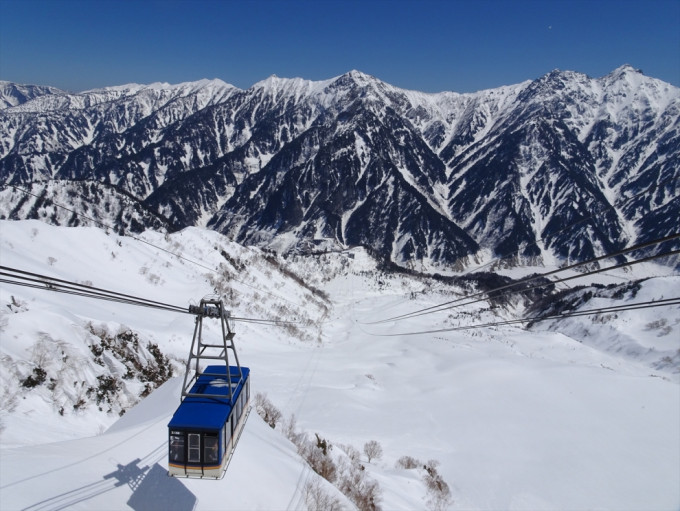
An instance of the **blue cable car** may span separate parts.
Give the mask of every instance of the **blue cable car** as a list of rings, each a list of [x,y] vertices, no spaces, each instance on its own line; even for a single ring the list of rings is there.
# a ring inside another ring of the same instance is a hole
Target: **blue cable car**
[[[190,307],[190,312],[197,315],[194,336],[185,374],[181,403],[169,423],[169,476],[221,479],[224,475],[250,411],[250,368],[240,366],[233,341],[234,334],[229,323],[229,313],[224,310],[221,301],[203,299],[199,307]],[[202,322],[205,317],[220,318],[222,325],[222,341],[216,344],[204,343],[202,337]],[[202,360],[223,361],[223,364],[202,366]],[[229,365],[228,351],[233,351],[236,365]]]

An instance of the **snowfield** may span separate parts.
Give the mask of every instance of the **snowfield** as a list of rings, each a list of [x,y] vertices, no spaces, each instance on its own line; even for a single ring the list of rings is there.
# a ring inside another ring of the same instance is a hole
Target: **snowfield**
[[[673,306],[535,324],[530,330],[514,326],[421,334],[416,332],[522,317],[524,304],[494,309],[487,302],[388,323],[373,322],[446,302],[460,296],[460,289],[424,278],[382,273],[361,249],[309,258],[278,259],[257,249],[244,248],[211,231],[193,227],[169,236],[146,231],[137,238],[123,237],[97,229],[53,227],[36,221],[0,222],[0,264],[184,307],[218,291],[236,317],[298,321],[285,327],[237,321],[235,340],[241,363],[251,368],[252,394],[263,393],[283,414],[273,430],[252,410],[225,478],[218,481],[167,478],[167,424],[179,402],[182,372],[194,329],[192,316],[0,283],[0,506],[3,510],[94,509],[173,510],[314,509],[319,508],[354,509],[354,503],[310,468],[284,432],[294,416],[299,434],[326,439],[339,468],[358,450],[367,477],[381,488],[376,505],[385,510],[441,509],[464,510],[676,510],[680,508],[680,307]],[[662,266],[640,265],[627,272],[609,272],[572,285],[621,283],[644,277],[636,290],[616,297],[597,296],[583,308],[677,296],[680,279]],[[132,368],[117,346],[144,367],[171,367],[174,376],[158,387]],[[450,490],[448,498],[437,500],[427,486],[425,465],[434,466]],[[362,447],[373,439],[381,444],[383,455],[369,461]],[[102,377],[115,376],[118,391],[102,391]],[[396,462],[406,455],[419,463],[409,470]],[[310,498],[314,490],[328,500]]]

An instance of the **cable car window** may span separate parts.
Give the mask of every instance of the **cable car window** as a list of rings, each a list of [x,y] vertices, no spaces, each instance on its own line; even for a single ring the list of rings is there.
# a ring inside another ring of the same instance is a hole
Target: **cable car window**
[[[170,439],[170,462],[184,462],[185,455],[184,454],[184,435],[180,432],[172,432]]]
[[[200,434],[190,433],[188,436],[188,462],[200,462]]]
[[[218,440],[217,435],[213,435],[205,434],[204,439],[204,462],[207,464],[213,464],[217,463],[218,459]]]

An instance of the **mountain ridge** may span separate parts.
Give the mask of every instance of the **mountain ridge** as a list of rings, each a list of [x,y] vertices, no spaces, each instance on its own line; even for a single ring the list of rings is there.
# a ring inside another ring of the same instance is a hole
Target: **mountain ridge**
[[[429,269],[462,268],[485,249],[496,256],[585,260],[639,241],[670,234],[667,215],[680,215],[680,89],[624,65],[598,79],[577,72],[554,70],[535,80],[474,93],[425,93],[396,88],[356,69],[333,79],[316,81],[272,76],[243,90],[216,79],[174,85],[118,86],[71,95],[42,90],[43,94],[0,111],[0,182],[14,185],[59,179],[100,182],[120,189],[166,220],[171,231],[191,225],[209,226],[240,241],[285,251],[303,251],[312,244],[339,248],[353,242],[371,248],[378,256],[406,267],[417,261]]]

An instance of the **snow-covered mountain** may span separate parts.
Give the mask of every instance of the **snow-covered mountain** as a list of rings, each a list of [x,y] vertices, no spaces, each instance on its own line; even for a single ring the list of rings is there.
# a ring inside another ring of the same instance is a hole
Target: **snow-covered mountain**
[[[0,80],[0,109],[3,109],[20,105],[41,96],[54,94],[58,95],[61,94],[66,95],[64,91],[53,87],[33,85],[26,85],[18,84],[6,81]]]
[[[626,65],[599,79],[568,71],[554,71],[534,81],[468,94],[428,94],[400,89],[355,70],[325,82],[271,77],[244,91],[218,80],[179,84],[125,85],[72,94],[48,93],[14,96],[0,112],[0,182],[17,185],[55,180],[92,181],[116,187],[167,223],[170,231],[193,225],[208,226],[241,242],[291,253],[361,245],[382,258],[407,267],[418,263],[427,269],[463,268],[476,256],[581,260],[676,232],[680,209],[680,90]]]
[[[195,323],[190,315],[0,283],[0,499],[3,511],[25,509],[227,509],[480,509],[641,509],[676,510],[680,505],[680,379],[678,306],[561,319],[524,328],[518,325],[469,330],[455,328],[524,316],[532,300],[483,301],[437,313],[379,324],[374,321],[430,307],[479,290],[473,279],[441,279],[380,271],[380,265],[361,248],[319,255],[280,257],[257,248],[244,247],[213,231],[194,227],[166,235],[148,230],[131,238],[93,227],[57,227],[34,221],[0,221],[0,258],[5,266],[185,307],[207,294],[219,294],[237,318],[296,320],[296,324],[275,325],[240,321],[236,325],[236,343],[241,363],[251,368],[252,394],[264,394],[283,415],[272,430],[253,409],[223,481],[174,479],[167,476],[167,425],[179,401],[183,369]],[[578,287],[562,289],[561,299],[572,311],[676,296],[680,278],[666,267],[644,264],[572,281]],[[326,442],[325,462],[336,468],[331,482],[319,477],[297,446],[305,437],[315,449],[317,435]],[[382,455],[369,460],[361,447],[373,439],[382,447]],[[543,268],[504,269],[504,278],[517,278]],[[371,490],[374,500],[361,507],[352,492]],[[532,303],[538,310],[559,305],[552,300]],[[205,322],[205,335],[214,335],[220,326]]]
[[[12,220],[27,218],[35,218],[51,224],[70,226],[89,225],[106,228],[122,233],[139,233],[147,229],[163,232],[168,231],[168,220],[144,207],[143,203],[116,187],[94,181],[49,180],[51,181],[29,183],[21,186],[10,186],[0,190],[0,217]]]

